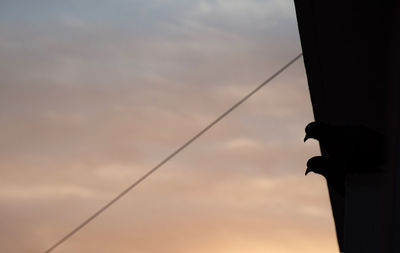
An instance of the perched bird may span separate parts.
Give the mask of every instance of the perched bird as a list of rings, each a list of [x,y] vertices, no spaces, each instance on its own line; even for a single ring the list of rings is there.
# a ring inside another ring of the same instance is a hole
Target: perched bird
[[[326,151],[326,155],[336,162],[338,166],[346,168],[346,172],[370,172],[377,171],[379,166],[383,162],[384,156],[384,136],[379,133],[361,125],[357,126],[335,126],[320,122],[310,122],[305,129],[306,134],[304,141],[311,138],[318,140],[322,148]]]
[[[345,192],[345,179],[346,177],[345,168],[341,167],[335,160],[329,157],[323,156],[316,156],[309,159],[307,163],[307,168],[305,174],[306,176],[309,172],[313,172],[320,175],[324,176],[327,181],[327,183],[331,186],[334,191],[344,198]]]
[[[325,177],[327,182],[336,193],[344,198],[345,192],[345,187],[346,175],[349,173],[370,173],[379,172],[380,165],[384,159],[384,135],[363,126],[335,126],[320,122],[310,122],[305,129],[306,134],[304,142],[311,138],[318,140],[324,152],[324,156],[316,156],[308,160],[305,174],[312,172],[319,174]]]

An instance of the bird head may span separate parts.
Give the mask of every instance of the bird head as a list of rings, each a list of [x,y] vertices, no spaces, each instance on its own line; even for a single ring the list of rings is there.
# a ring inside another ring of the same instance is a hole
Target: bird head
[[[310,123],[306,126],[305,131],[306,135],[304,139],[304,142],[311,138],[314,139],[318,140],[320,141],[326,131],[327,126],[328,127],[325,123],[319,122],[315,122],[315,121]]]
[[[329,168],[329,163],[330,165],[329,159],[328,157],[320,156],[316,156],[311,158],[307,161],[307,168],[305,174],[306,175],[310,172],[315,172],[313,173],[319,174],[325,177],[326,179]]]

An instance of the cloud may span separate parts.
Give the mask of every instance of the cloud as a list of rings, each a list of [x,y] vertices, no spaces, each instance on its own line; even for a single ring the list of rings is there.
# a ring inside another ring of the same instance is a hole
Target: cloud
[[[176,0],[160,1],[119,0],[115,1],[65,1],[42,1],[41,5],[28,1],[2,1],[0,11],[0,58],[0,142],[0,207],[2,211],[0,225],[6,229],[0,234],[0,252],[25,252],[42,251],[124,189],[221,114],[300,51],[292,1],[234,1],[218,0],[180,1]],[[302,143],[303,127],[313,119],[303,65],[298,62],[194,143],[67,243],[59,248],[58,252],[208,252],[213,253],[262,252],[319,252],[327,247],[335,249],[334,233],[325,184],[321,177],[303,177],[306,158],[320,151],[316,145]]]
[[[63,196],[83,198],[88,199],[93,198],[97,198],[97,195],[92,190],[76,185],[62,185],[58,184],[53,186],[49,185],[30,187],[14,186],[16,185],[6,186],[2,186],[0,190],[0,199],[37,199],[45,199],[62,198]]]

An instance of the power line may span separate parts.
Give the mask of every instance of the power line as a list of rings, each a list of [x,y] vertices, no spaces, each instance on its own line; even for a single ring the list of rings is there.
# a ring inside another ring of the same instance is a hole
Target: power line
[[[145,174],[131,185],[115,197],[104,206],[84,221],[74,229],[63,237],[57,242],[43,253],[49,253],[59,246],[84,227],[102,213],[138,185],[148,177],[192,143],[234,110],[262,88],[285,70],[295,62],[303,55],[300,53],[277,71],[272,75],[265,81],[257,87],[236,103],[212,122],[177,149],[163,160],[157,165]]]

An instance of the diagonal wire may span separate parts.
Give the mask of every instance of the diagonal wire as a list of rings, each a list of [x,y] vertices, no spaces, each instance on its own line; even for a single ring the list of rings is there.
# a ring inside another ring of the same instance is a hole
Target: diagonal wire
[[[63,237],[52,246],[43,253],[50,253],[56,248],[63,243],[93,220],[125,195],[147,178],[174,157],[206,132],[229,114],[248,99],[262,88],[285,70],[295,62],[303,55],[300,53],[277,71],[261,84],[236,103],[226,111],[208,125],[202,130],[186,142],[163,160],[160,163],[150,170],[131,185],[115,197],[104,206],[84,221],[74,229]]]

